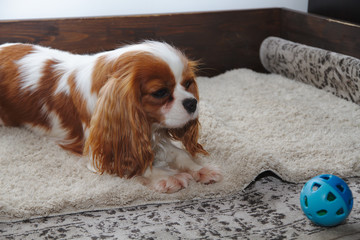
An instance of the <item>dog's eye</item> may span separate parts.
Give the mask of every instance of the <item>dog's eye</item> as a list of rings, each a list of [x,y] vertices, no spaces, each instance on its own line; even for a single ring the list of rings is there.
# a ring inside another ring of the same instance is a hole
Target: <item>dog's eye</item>
[[[184,85],[185,89],[188,89],[191,85],[193,82],[192,78],[191,80],[187,80]]]
[[[151,94],[154,98],[158,98],[159,99],[164,98],[169,96],[170,94],[169,90],[165,88],[163,88],[161,89],[156,91]]]

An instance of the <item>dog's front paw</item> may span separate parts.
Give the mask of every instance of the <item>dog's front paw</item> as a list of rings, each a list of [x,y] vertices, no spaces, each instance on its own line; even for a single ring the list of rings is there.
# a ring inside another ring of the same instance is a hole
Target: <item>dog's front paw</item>
[[[222,176],[222,175],[218,169],[211,167],[204,167],[199,170],[200,171],[196,171],[190,172],[195,181],[200,182],[206,184],[210,184],[221,181],[223,177]]]
[[[150,187],[156,191],[163,193],[173,193],[187,187],[189,183],[189,181],[193,179],[191,175],[187,173],[179,173],[172,176],[164,177],[166,178],[161,178],[152,182]]]

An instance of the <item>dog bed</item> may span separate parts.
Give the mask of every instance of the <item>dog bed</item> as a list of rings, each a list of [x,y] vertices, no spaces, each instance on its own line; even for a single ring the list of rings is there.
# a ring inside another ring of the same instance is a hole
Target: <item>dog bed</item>
[[[223,182],[210,185],[204,185],[192,182],[188,187],[174,194],[160,194],[152,191],[131,180],[121,179],[115,176],[94,174],[87,170],[84,159],[67,153],[45,137],[41,137],[21,128],[0,127],[0,212],[1,220],[10,220],[77,212],[98,209],[108,209],[121,206],[151,203],[181,201],[187,199],[196,199],[208,197],[220,197],[240,191],[247,186],[263,171],[270,170],[278,174],[282,179],[292,182],[303,182],[318,174],[329,173],[343,177],[360,176],[360,143],[357,138],[360,134],[360,107],[356,104],[337,97],[330,93],[276,74],[267,74],[257,73],[247,69],[236,69],[212,78],[199,77],[198,81],[201,99],[200,106],[200,120],[202,128],[200,141],[211,155],[207,157],[199,157],[198,161],[204,164],[219,166],[224,176]],[[267,48],[262,48],[261,56],[271,56],[263,50]],[[265,66],[270,57],[266,57],[266,61],[262,58]],[[268,51],[273,49],[270,43]]]

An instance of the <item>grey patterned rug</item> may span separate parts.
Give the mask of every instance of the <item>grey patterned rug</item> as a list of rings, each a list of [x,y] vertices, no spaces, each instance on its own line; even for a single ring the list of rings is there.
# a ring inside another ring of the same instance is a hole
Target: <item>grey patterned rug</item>
[[[253,183],[243,191],[223,198],[182,201],[177,203],[140,205],[132,207],[117,208],[108,210],[88,212],[52,217],[41,218],[11,223],[0,223],[0,239],[129,239],[320,239],[340,239],[345,240],[360,239],[360,210],[358,206],[358,200],[360,196],[360,178],[352,178],[346,179],[354,195],[355,203],[353,210],[345,223],[336,227],[327,228],[314,225],[301,212],[299,201],[299,195],[303,184],[293,184],[284,182],[272,176],[266,176]]]

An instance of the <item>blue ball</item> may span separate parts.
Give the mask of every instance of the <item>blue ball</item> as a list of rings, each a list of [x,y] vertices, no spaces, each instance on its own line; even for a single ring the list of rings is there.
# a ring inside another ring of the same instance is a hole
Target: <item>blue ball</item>
[[[351,190],[345,182],[340,178],[334,175],[326,174],[314,177],[305,184],[300,194],[300,201],[301,207],[306,216],[313,222],[321,226],[334,226],[339,224],[345,220],[352,210],[353,204],[353,198]]]

